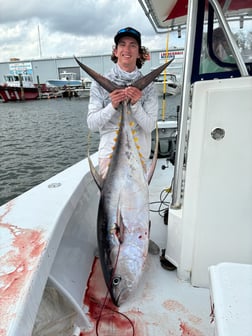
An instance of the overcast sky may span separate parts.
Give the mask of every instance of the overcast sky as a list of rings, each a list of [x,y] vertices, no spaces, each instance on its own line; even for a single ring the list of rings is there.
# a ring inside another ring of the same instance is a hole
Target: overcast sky
[[[22,60],[40,58],[40,51],[43,58],[50,57],[62,57],[62,56],[102,54],[110,53],[112,49],[114,35],[119,29],[128,26],[133,26],[142,33],[142,44],[151,50],[160,49],[165,49],[166,41],[166,34],[157,35],[149,22],[137,0],[31,0],[12,0],[2,1],[0,11],[0,62],[9,61],[10,58],[16,57]],[[178,39],[176,34],[169,36],[169,48],[183,46],[183,39]],[[39,34],[40,35],[41,49],[39,45]]]

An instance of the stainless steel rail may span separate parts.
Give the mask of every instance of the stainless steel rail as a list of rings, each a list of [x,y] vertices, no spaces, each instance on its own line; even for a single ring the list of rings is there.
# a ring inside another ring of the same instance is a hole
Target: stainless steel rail
[[[181,193],[182,179],[183,169],[185,150],[185,142],[187,130],[187,124],[189,109],[190,98],[191,82],[191,75],[192,69],[194,48],[195,36],[197,20],[197,14],[198,0],[190,0],[188,4],[188,10],[187,33],[185,49],[185,60],[183,72],[183,78],[182,89],[181,102],[180,121],[178,127],[177,149],[177,153],[175,161],[174,178],[172,198],[171,208],[175,209],[181,207]]]

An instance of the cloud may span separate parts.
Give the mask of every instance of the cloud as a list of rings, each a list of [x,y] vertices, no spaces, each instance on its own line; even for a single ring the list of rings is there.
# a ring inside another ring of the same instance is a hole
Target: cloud
[[[12,0],[1,3],[0,20],[0,38],[1,48],[0,61],[7,61],[12,57],[17,57],[21,59],[38,58],[40,54],[38,32],[39,26],[42,53],[42,57],[71,56],[74,54],[79,55],[86,55],[104,53],[110,53],[113,43],[113,37],[120,28],[127,26],[132,26],[139,30],[142,34],[143,44],[150,49],[157,49],[165,46],[165,35],[157,36],[154,31],[137,0],[122,0],[118,1],[102,0],[28,0],[20,2],[20,0]]]

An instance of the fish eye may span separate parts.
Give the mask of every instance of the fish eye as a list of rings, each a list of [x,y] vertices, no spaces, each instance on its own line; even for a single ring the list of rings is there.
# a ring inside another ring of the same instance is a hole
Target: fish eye
[[[118,286],[121,280],[121,277],[119,276],[117,276],[113,278],[112,283],[113,286]]]

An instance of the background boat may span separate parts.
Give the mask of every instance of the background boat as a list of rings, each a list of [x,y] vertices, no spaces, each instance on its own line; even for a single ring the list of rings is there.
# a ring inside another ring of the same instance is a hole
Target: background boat
[[[4,76],[4,83],[0,85],[0,95],[4,103],[10,101],[29,100],[33,100],[38,98],[41,92],[46,90],[45,84],[39,85],[35,85],[33,82],[32,76],[27,74],[9,74]]]
[[[91,84],[91,80],[87,78],[81,79],[76,79],[77,75],[75,72],[70,72],[64,71],[59,74],[59,79],[49,79],[47,80],[47,84],[48,86],[59,87],[81,87],[85,89],[90,89]]]
[[[90,88],[75,88],[74,91],[75,97],[84,98],[88,98],[90,95]]]
[[[80,79],[81,80],[76,79],[77,75],[77,73],[64,71],[59,74],[60,79],[50,79],[46,81],[47,85],[47,86],[52,92],[54,88],[57,88],[62,91],[62,96],[68,98],[76,97],[81,98],[88,98],[90,95],[90,89],[92,81],[88,78]]]
[[[169,95],[179,95],[177,94],[181,93],[181,83],[179,83],[176,77],[176,75],[169,73],[165,74],[161,74],[154,82],[157,89],[158,96],[163,96],[164,94]]]
[[[3,102],[25,100],[33,100],[38,98],[39,96],[38,88],[28,88],[12,87],[4,86],[0,85],[0,94],[2,98]]]

